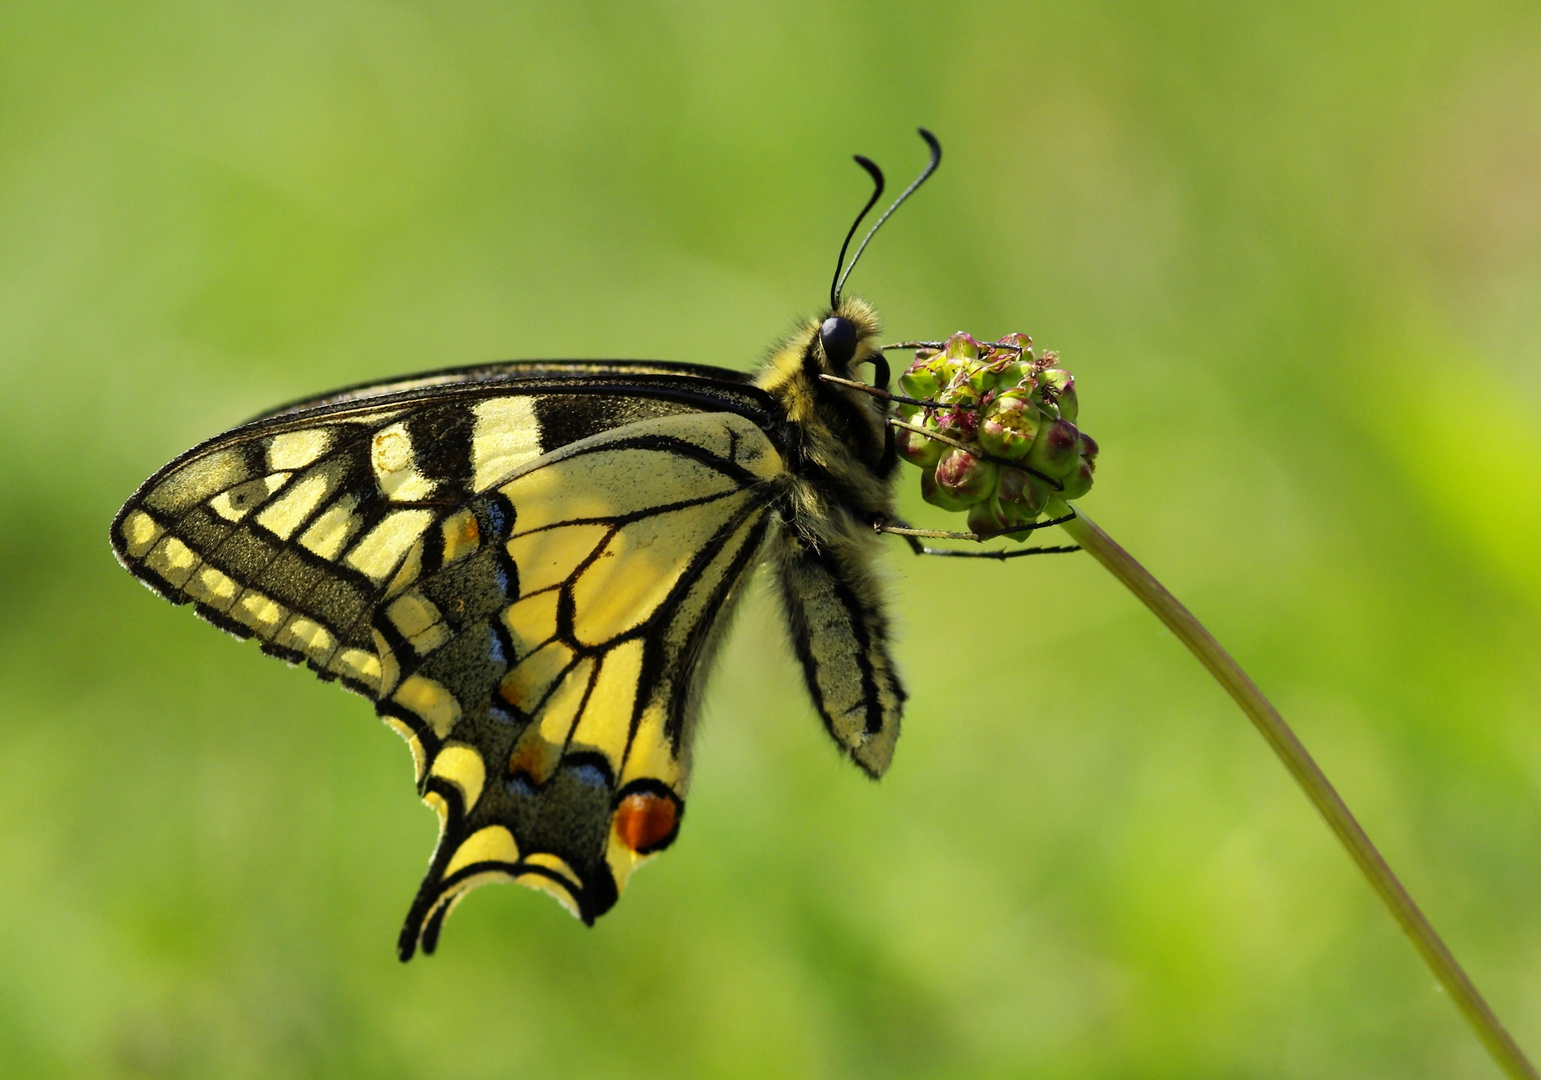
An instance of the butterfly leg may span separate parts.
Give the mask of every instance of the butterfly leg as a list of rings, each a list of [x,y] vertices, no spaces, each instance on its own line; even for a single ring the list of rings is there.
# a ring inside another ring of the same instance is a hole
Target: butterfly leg
[[[1059,525],[1073,519],[1074,515],[1067,515],[1023,526],[982,532],[963,532],[915,529],[896,519],[888,521],[880,520],[873,524],[877,532],[901,536],[916,555],[930,555],[942,557],[979,558],[999,560],[1036,555],[1070,553],[1081,550],[1080,545],[1049,546],[977,551],[928,547],[922,543],[922,538],[958,540],[981,542],[1003,535],[1013,535]]]

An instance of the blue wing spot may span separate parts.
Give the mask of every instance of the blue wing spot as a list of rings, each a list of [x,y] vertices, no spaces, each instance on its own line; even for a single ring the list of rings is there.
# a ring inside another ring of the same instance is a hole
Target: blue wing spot
[[[502,666],[505,670],[510,666],[503,639],[494,627],[489,625],[487,629],[488,643],[487,649],[489,657],[497,664]]]
[[[570,774],[575,779],[587,786],[608,788],[609,784],[606,772],[594,764],[585,762],[569,769]]]

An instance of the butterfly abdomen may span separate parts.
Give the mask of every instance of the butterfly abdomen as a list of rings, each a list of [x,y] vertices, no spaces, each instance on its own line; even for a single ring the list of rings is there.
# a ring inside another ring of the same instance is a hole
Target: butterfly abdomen
[[[847,320],[854,330],[854,349],[845,363],[826,354],[818,322],[810,322],[774,354],[756,382],[779,402],[796,436],[786,455],[790,477],[780,509],[780,528],[769,546],[794,650],[802,664],[809,693],[830,734],[871,777],[882,776],[891,761],[905,695],[888,652],[889,627],[883,590],[873,570],[879,539],[873,525],[892,518],[892,479],[895,463],[886,429],[886,406],[875,396],[822,379],[821,375],[853,379],[852,368],[881,357],[873,343],[879,328],[874,312],[860,300],[846,299],[827,317]]]

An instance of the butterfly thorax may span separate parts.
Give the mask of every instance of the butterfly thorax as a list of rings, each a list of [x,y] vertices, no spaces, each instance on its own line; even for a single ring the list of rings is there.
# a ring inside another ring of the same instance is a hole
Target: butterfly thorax
[[[851,359],[843,364],[829,359],[818,332],[822,321],[811,320],[774,352],[754,381],[778,402],[786,418],[789,444],[786,464],[791,475],[786,508],[793,526],[814,546],[845,545],[872,535],[872,522],[890,517],[892,506],[891,478],[896,466],[885,432],[886,407],[878,397],[819,378],[826,374],[842,379],[856,379],[861,364],[882,359],[874,344],[879,327],[875,312],[861,299],[845,299],[831,315],[848,320],[856,328],[856,345]]]

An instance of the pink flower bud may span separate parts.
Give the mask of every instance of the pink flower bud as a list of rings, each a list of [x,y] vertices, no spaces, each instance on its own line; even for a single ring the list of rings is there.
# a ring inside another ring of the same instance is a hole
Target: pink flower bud
[[[935,474],[935,469],[927,469],[921,475],[921,490],[923,499],[929,503],[947,511],[963,511],[968,509],[971,503],[956,498],[938,484]]]
[[[949,448],[944,453],[936,466],[935,477],[938,488],[963,505],[971,505],[988,497],[994,491],[999,469],[995,464],[956,448]]]
[[[1089,460],[1082,458],[1077,461],[1076,467],[1062,479],[1064,490],[1058,494],[1062,499],[1071,500],[1082,497],[1092,488],[1095,465]]]
[[[993,401],[981,417],[978,428],[978,439],[982,448],[992,454],[1017,461],[1027,455],[1043,419],[1042,415],[1032,403],[1018,396],[1002,396]]]
[[[1045,399],[1057,405],[1059,414],[1064,420],[1074,421],[1078,415],[1078,402],[1073,375],[1062,369],[1052,368],[1041,372],[1038,378]]]
[[[1079,433],[1074,424],[1062,419],[1044,425],[1039,431],[1031,447],[1027,461],[1030,466],[1040,472],[1057,478],[1065,476],[1075,467],[1079,459],[1077,447]]]

